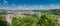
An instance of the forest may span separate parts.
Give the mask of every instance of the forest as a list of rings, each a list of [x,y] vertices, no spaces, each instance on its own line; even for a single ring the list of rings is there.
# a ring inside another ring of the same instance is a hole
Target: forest
[[[50,9],[48,10],[34,10],[32,11],[39,12],[49,14],[60,15],[60,9]]]
[[[7,21],[6,21],[4,16],[0,16],[0,26],[60,26],[60,22],[59,24],[58,21],[56,17],[51,15],[48,15],[44,14],[40,16],[38,16],[34,14],[32,15],[26,15],[23,17],[22,18],[20,17],[16,18],[18,17],[12,17],[12,22],[11,23],[7,23]]]

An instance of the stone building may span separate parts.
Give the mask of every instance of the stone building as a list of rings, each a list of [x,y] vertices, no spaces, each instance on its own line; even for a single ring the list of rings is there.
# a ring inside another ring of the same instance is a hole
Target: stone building
[[[35,14],[39,16],[41,16],[41,13],[39,12],[35,12],[31,10],[27,11],[22,11],[24,12],[20,11],[11,11],[13,10],[6,12],[9,14],[6,14],[6,19],[8,23],[11,23],[12,19],[12,17],[23,17],[25,15],[22,15],[26,13],[27,15],[28,13],[31,14]]]

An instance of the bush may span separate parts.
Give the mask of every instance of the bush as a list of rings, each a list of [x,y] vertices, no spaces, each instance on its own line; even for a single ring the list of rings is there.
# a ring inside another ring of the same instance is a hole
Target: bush
[[[22,17],[16,18],[15,16],[12,20],[12,25],[15,26],[59,26],[57,22],[57,20],[55,16],[49,15],[42,15],[41,17],[35,16],[37,17],[30,15],[31,16],[28,15],[23,17],[21,18]]]
[[[7,21],[5,21],[5,17],[0,15],[0,26],[7,26]]]

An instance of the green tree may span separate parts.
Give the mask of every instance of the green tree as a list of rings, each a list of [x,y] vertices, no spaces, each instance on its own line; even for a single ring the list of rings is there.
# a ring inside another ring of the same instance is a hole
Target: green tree
[[[0,15],[0,26],[7,26],[7,20],[6,22],[5,17]]]
[[[58,26],[57,20],[55,16],[51,15],[42,15],[38,24],[40,24],[40,26]]]
[[[57,18],[55,16],[51,15],[43,15],[40,17],[39,17],[35,15],[34,16],[29,14],[30,15],[26,15],[22,17],[13,17],[12,20],[12,26],[59,26],[58,21],[57,23]],[[36,17],[35,18],[35,16],[36,16]],[[37,19],[37,17],[38,17],[38,18]]]

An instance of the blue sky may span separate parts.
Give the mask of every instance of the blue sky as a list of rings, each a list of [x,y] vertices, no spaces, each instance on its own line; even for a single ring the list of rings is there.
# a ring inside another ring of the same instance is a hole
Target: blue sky
[[[40,10],[45,9],[53,9],[58,8],[59,10],[60,6],[60,0],[0,0],[0,9],[13,9],[17,10],[15,9],[20,10],[18,9],[23,10],[30,10],[30,9],[34,10],[38,10],[42,9]]]

